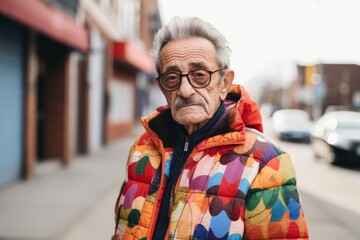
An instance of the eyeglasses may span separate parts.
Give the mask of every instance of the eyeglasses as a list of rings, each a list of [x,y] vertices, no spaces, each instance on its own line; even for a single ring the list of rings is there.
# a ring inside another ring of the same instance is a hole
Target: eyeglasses
[[[156,78],[159,82],[161,87],[165,90],[168,91],[173,91],[177,90],[180,86],[182,77],[186,76],[188,81],[193,88],[204,88],[208,86],[211,81],[211,75],[214,73],[227,68],[226,66],[217,69],[213,71],[210,71],[203,69],[192,70],[185,74],[183,74],[176,72],[167,72],[163,74],[161,74],[157,77]]]

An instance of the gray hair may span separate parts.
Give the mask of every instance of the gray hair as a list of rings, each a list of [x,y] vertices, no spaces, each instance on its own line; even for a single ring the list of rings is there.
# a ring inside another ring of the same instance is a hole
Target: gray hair
[[[160,53],[163,47],[168,43],[174,40],[187,38],[188,37],[201,37],[206,39],[213,43],[215,47],[216,51],[216,58],[220,65],[221,66],[230,66],[230,58],[231,50],[227,40],[223,34],[211,24],[200,19],[195,17],[173,17],[171,21],[160,29],[156,34],[154,40],[152,55],[155,62],[155,66],[158,73],[160,74]]]

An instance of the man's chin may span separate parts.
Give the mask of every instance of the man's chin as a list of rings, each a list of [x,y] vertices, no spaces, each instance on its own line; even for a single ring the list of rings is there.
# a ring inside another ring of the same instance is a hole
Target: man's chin
[[[202,114],[196,113],[188,113],[184,115],[179,115],[175,118],[173,119],[177,122],[183,125],[192,125],[199,124],[207,120],[207,117]]]
[[[196,124],[198,124],[208,119],[208,116],[204,108],[198,105],[192,105],[194,106],[189,106],[180,108],[176,111],[173,112],[173,114],[174,120],[183,125]]]

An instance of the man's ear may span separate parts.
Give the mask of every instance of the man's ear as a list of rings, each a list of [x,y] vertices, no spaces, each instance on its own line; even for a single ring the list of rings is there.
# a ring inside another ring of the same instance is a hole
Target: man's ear
[[[231,86],[234,79],[234,71],[230,69],[227,69],[225,75],[223,79],[223,83],[222,86],[220,90],[220,97],[223,101],[226,98],[228,91]]]

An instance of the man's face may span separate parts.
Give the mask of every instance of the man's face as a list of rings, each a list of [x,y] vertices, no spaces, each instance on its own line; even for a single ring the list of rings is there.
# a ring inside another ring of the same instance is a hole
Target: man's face
[[[162,90],[171,109],[174,120],[181,124],[192,128],[193,124],[201,127],[214,115],[220,103],[226,96],[229,85],[228,81],[223,82],[221,71],[211,74],[211,83],[205,88],[193,88],[186,77],[182,77],[179,89],[172,91],[168,91]],[[160,65],[161,73],[165,73],[171,70],[181,73],[187,73],[192,70],[201,69],[212,71],[220,67],[215,58],[216,52],[214,45],[206,39],[197,37],[173,41],[166,44],[160,53]],[[225,73],[225,78],[229,78]],[[232,80],[231,78],[230,85]]]

